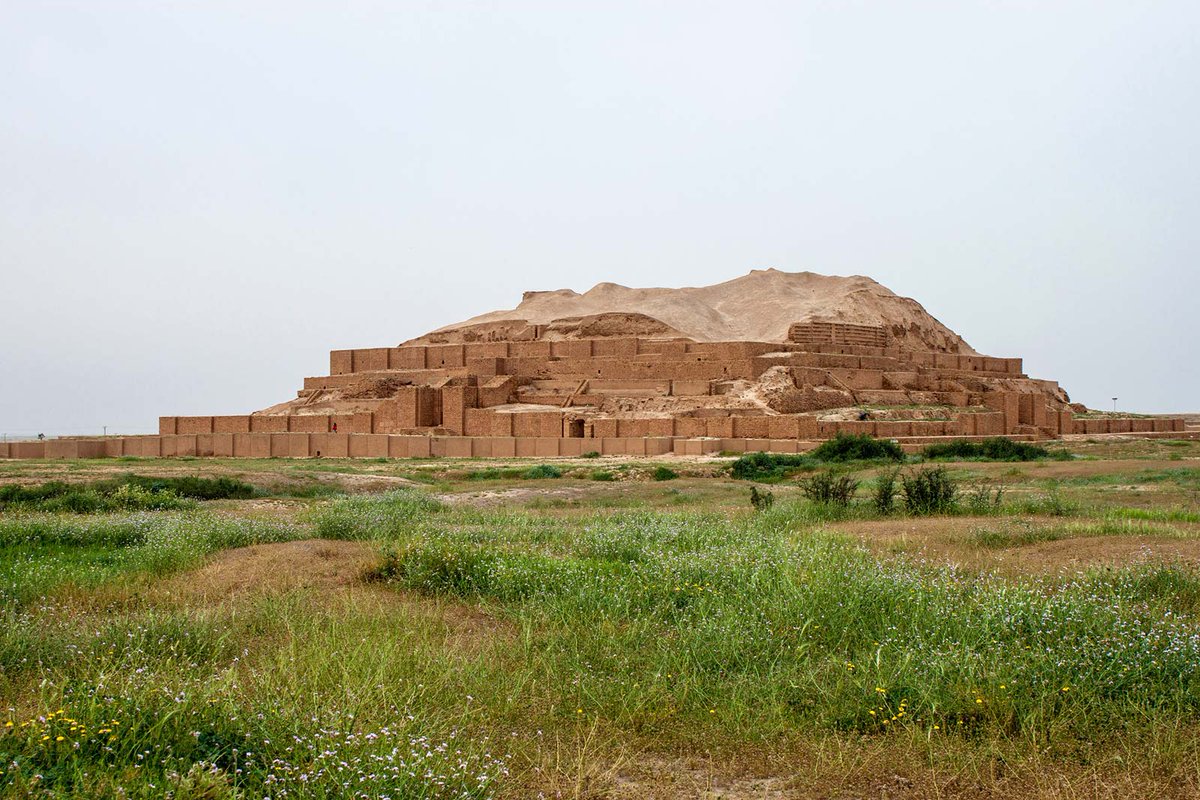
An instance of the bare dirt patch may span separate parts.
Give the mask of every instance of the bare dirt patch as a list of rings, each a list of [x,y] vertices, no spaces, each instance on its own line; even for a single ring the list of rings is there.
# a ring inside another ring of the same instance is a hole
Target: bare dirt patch
[[[227,599],[239,595],[279,593],[301,589],[329,590],[348,586],[359,581],[376,558],[372,547],[366,543],[314,539],[299,541],[259,545],[222,551],[201,568],[170,579],[165,590],[199,602]]]
[[[1072,526],[1085,527],[1098,521],[1081,518],[986,517],[927,518],[844,522],[827,525],[827,529],[853,536],[873,551],[882,555],[902,553],[976,570],[999,570],[1003,572],[1040,574],[1151,562],[1179,561],[1200,565],[1200,527],[1187,524],[1164,525],[1164,531],[1190,533],[1195,530],[1198,538],[1145,535],[1079,535],[1072,532]],[[1002,535],[1055,538],[996,547],[982,546],[977,537],[982,532],[998,532]]]
[[[445,644],[451,653],[474,653],[513,633],[512,626],[471,605],[442,598],[434,598],[365,580],[369,569],[377,563],[379,555],[371,543],[317,539],[266,544],[222,551],[200,568],[168,580],[159,590],[168,597],[195,607],[248,600],[267,595],[304,591],[312,599],[313,613],[358,614],[370,609],[425,617],[445,626]]]
[[[462,505],[481,507],[509,504],[523,504],[535,500],[550,500],[573,501],[594,493],[585,487],[557,487],[553,488],[513,488],[437,495],[437,499],[451,506]]]

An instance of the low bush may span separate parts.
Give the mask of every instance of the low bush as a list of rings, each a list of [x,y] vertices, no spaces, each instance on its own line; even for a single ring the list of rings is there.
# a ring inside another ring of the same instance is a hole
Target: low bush
[[[678,473],[672,469],[662,465],[655,467],[652,473],[653,480],[660,481],[672,480],[678,478]]]
[[[595,481],[607,482],[616,481],[616,476],[611,471],[605,470],[595,470],[590,474],[591,479]]]
[[[971,487],[967,495],[967,506],[971,513],[979,515],[994,513],[1000,510],[1003,496],[1003,486],[993,486],[989,481],[979,481]]]
[[[205,478],[196,476],[168,477],[155,477],[127,475],[118,480],[120,484],[134,485],[155,493],[170,491],[181,497],[186,497],[201,500],[228,499],[247,499],[255,496],[256,492],[252,485],[230,477]]]
[[[811,467],[811,462],[803,455],[755,452],[745,454],[734,461],[731,467],[731,475],[738,479],[771,482],[781,480],[798,468]]]
[[[991,437],[978,442],[962,440],[946,443],[929,445],[921,452],[924,457],[931,460],[950,460],[1027,461],[1046,459],[1066,460],[1071,458],[1070,454],[1060,450],[1053,451],[1036,444],[1015,441],[1006,437]]]
[[[873,505],[876,512],[882,515],[891,514],[895,509],[895,502],[899,488],[898,483],[899,473],[898,468],[879,474],[876,479],[873,496]]]
[[[826,440],[808,455],[812,459],[824,462],[837,462],[879,460],[902,461],[905,455],[898,443],[892,440],[877,439],[865,434],[851,434],[839,433],[832,439]]]
[[[752,486],[750,492],[750,500],[751,504],[755,510],[761,512],[770,509],[774,504],[774,494],[768,490],[760,490],[756,487]]]
[[[563,475],[562,470],[554,465],[543,464],[528,468],[522,473],[522,477],[526,479],[536,479],[559,478]]]
[[[941,467],[921,469],[901,477],[902,489],[906,510],[912,515],[925,515],[948,513],[954,510],[957,491],[957,484],[945,468]]]
[[[471,481],[495,480],[519,478],[523,477],[525,470],[518,468],[510,468],[488,467],[469,471],[463,474],[463,479]]]
[[[204,478],[191,476],[175,477],[153,477],[128,474],[118,478],[82,483],[70,483],[55,481],[29,486],[14,484],[0,487],[0,510],[19,509],[53,512],[90,513],[130,510],[158,510],[183,508],[189,505],[188,499],[205,500],[252,497],[257,493],[252,485],[228,477]]]
[[[18,510],[83,514],[122,511],[167,510],[190,507],[194,501],[181,497],[170,489],[151,490],[135,483],[105,482],[90,484],[70,484],[59,482],[51,482],[37,486],[12,485],[0,487],[0,510]]]
[[[839,506],[848,506],[856,493],[859,483],[849,475],[838,475],[832,470],[824,470],[807,477],[799,482],[801,491],[807,499],[814,503],[827,504]]]

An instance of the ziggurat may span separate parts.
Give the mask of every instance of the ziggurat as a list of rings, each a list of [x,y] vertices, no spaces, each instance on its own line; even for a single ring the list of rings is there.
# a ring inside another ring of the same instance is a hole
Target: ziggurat
[[[236,416],[164,416],[157,436],[10,443],[0,456],[25,457],[39,445],[45,457],[102,455],[280,457],[557,457],[590,453],[650,456],[671,453],[694,455],[726,451],[802,452],[840,432],[896,439],[909,450],[942,440],[1002,436],[1028,440],[1083,434],[1177,435],[1185,428],[1183,419],[1082,416],[1056,382],[1026,376],[1020,359],[979,355],[949,331],[940,350],[928,349],[929,335],[913,336],[913,326],[861,324],[808,317],[789,324],[781,341],[699,341],[640,311],[622,310],[537,323],[517,318],[445,329],[400,346],[331,351],[328,375],[305,378],[295,399],[252,414]],[[652,335],[622,335],[626,331],[646,331]]]

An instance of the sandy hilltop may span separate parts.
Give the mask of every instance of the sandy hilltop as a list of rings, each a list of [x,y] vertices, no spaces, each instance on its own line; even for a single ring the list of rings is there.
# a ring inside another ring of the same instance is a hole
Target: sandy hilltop
[[[885,327],[897,344],[915,349],[966,354],[975,352],[962,338],[928,313],[916,300],[900,296],[866,276],[827,276],[809,272],[786,272],[766,268],[712,286],[676,288],[632,288],[613,283],[601,283],[581,294],[569,289],[526,292],[517,308],[490,312],[439,329],[404,343],[408,345],[455,343],[517,338],[524,326],[545,326],[538,339],[571,339],[620,336],[685,337],[702,342],[727,341],[785,342],[790,325],[797,322],[828,321]]]

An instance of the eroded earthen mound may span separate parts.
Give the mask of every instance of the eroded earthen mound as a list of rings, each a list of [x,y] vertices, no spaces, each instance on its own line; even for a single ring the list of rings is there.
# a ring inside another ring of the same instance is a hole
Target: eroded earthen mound
[[[788,273],[768,268],[713,286],[677,288],[632,288],[604,282],[581,294],[569,289],[525,293],[518,307],[480,315],[404,343],[411,345],[530,339],[535,338],[557,340],[623,336],[684,337],[703,342],[728,341],[784,342],[790,326],[798,322],[835,322],[884,327],[898,345],[918,350],[968,354],[975,352],[964,340],[928,313],[916,300],[900,296],[865,276],[828,276],[807,272]]]

